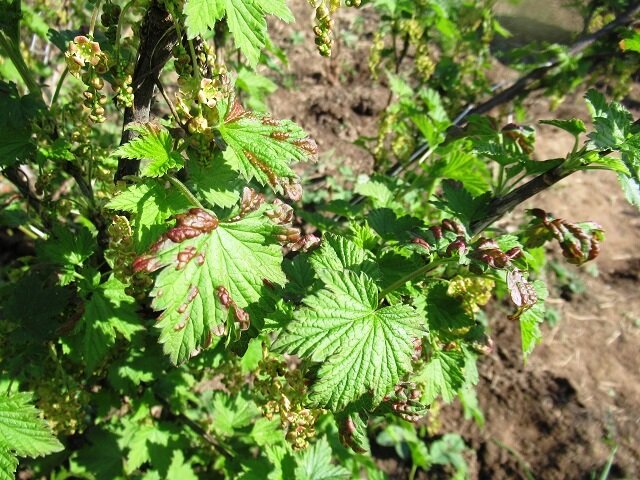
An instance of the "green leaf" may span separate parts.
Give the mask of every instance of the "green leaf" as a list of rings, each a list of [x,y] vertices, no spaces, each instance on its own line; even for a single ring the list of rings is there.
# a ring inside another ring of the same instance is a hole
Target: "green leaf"
[[[268,77],[257,73],[247,68],[242,68],[237,72],[238,76],[235,84],[238,89],[248,93],[247,106],[254,110],[263,112],[268,111],[268,107],[265,101],[267,96],[278,89],[278,85]]]
[[[350,403],[359,400],[364,394],[371,393],[374,404],[378,404],[387,393],[393,389],[403,375],[411,370],[412,340],[423,335],[420,319],[415,310],[407,305],[397,305],[379,308],[378,288],[367,274],[348,271],[337,272],[327,270],[323,278],[327,287],[304,300],[306,307],[298,311],[294,320],[277,340],[274,347],[281,351],[297,354],[316,362],[324,362],[319,370],[317,381],[313,384],[311,398],[318,404],[335,410],[343,408]]]
[[[191,39],[199,35],[204,37],[209,29],[213,29],[215,23],[223,17],[225,12],[225,0],[186,0],[183,11],[185,17],[185,24],[188,37]]]
[[[224,160],[220,152],[216,152],[213,160],[210,165],[203,165],[196,161],[190,161],[187,165],[188,180],[187,185],[191,187],[195,191],[198,196],[203,198],[212,206],[216,206],[224,208],[229,208],[235,205],[240,198],[239,192],[242,186],[237,175]]]
[[[6,83],[0,80],[0,119],[0,167],[10,166],[33,158],[36,152],[36,148],[32,141],[32,122],[39,110],[45,108],[42,100],[35,95],[30,94],[21,97],[14,83]]]
[[[251,437],[255,443],[259,446],[273,445],[282,442],[284,439],[284,433],[281,428],[280,420],[277,418],[268,419],[263,417],[258,419],[254,424],[251,433]]]
[[[286,0],[255,0],[255,1],[265,13],[277,16],[282,20],[288,23],[294,22],[295,18],[293,14],[287,5]]]
[[[624,143],[631,128],[633,118],[629,111],[623,106],[616,102],[607,103],[605,97],[599,92],[593,89],[588,91],[585,97],[594,123],[595,131],[589,134],[589,137],[597,148],[602,149],[618,149]]]
[[[541,280],[536,280],[532,284],[536,292],[538,299],[537,303],[521,314],[519,318],[520,324],[522,347],[523,357],[526,361],[529,356],[532,352],[536,345],[540,343],[542,336],[539,325],[544,322],[545,309],[544,302],[548,295],[546,285]]]
[[[333,480],[349,478],[351,474],[344,467],[332,464],[331,461],[332,451],[326,437],[322,437],[312,446],[303,451],[296,454],[296,461],[295,478],[298,480]]]
[[[256,405],[253,401],[248,400],[242,395],[237,395],[230,397],[224,393],[218,392],[215,396],[213,402],[213,415],[215,419],[213,427],[217,434],[224,437],[228,437],[233,436],[235,430],[249,425],[260,413]]]
[[[181,154],[173,150],[173,141],[168,131],[163,127],[157,124],[151,123],[145,124],[131,124],[127,128],[135,131],[140,135],[132,140],[116,149],[112,154],[112,156],[134,159],[139,159],[143,161],[140,175],[148,177],[158,177],[164,175],[170,171],[181,168],[184,164],[184,159]]]
[[[627,51],[640,52],[640,32],[634,31],[626,35],[626,38],[623,38],[619,43],[620,48],[624,51],[627,52]]]
[[[418,234],[419,228],[424,226],[423,222],[419,219],[409,216],[403,216],[398,218],[394,212],[388,208],[380,208],[371,211],[367,217],[367,221],[371,227],[383,240],[390,241],[408,242],[413,238],[412,233]]]
[[[46,423],[39,416],[39,412],[31,403],[32,397],[30,393],[20,392],[9,395],[5,393],[0,394],[0,451],[11,452],[19,456],[37,457],[61,451],[65,448],[51,432]],[[5,454],[0,457],[2,463],[10,465],[14,464],[11,459]]]
[[[370,180],[363,183],[358,183],[355,187],[355,193],[370,198],[375,208],[376,207],[388,207],[393,201],[394,196],[390,189],[383,183],[378,181]]]
[[[586,133],[586,128],[584,123],[581,119],[573,118],[566,120],[561,119],[543,120],[540,121],[541,124],[551,125],[566,131],[577,138],[581,133]]]
[[[137,252],[145,251],[167,228],[166,221],[172,216],[187,209],[191,206],[189,200],[185,198],[183,194],[170,185],[159,180],[149,180],[144,183],[131,185],[123,192],[117,195],[105,206],[109,209],[128,212],[133,214],[132,223]]]
[[[271,14],[275,15],[287,22],[292,22],[295,18],[284,0],[187,0],[183,12],[186,17],[185,23],[189,38],[193,38],[198,35],[206,36],[207,30],[212,29],[217,21],[226,13],[227,24],[234,40],[235,45],[246,57],[250,66],[255,68],[259,60],[261,51],[268,42],[266,15]]]
[[[456,330],[472,327],[475,323],[474,319],[470,314],[466,312],[463,304],[459,299],[448,295],[448,283],[443,281],[439,281],[430,283],[426,296],[426,303],[424,307],[429,330],[431,335],[439,338],[445,342],[454,338]]]
[[[317,153],[317,146],[298,125],[288,120],[274,120],[266,114],[261,114],[245,111],[232,96],[228,101],[222,101],[218,103],[219,115],[225,120],[217,127],[227,147],[224,152],[224,157],[231,168],[237,171],[248,181],[255,179],[263,185],[269,184],[276,192],[282,192],[281,179],[296,179],[296,175],[290,167],[292,161],[302,162],[314,158]]]
[[[83,474],[83,478],[90,478],[98,480],[110,480],[122,478],[123,468],[123,459],[124,455],[118,444],[116,434],[107,431],[92,429],[85,437],[89,442],[71,458],[71,471],[75,474]]]
[[[249,65],[253,68],[257,66],[260,56],[261,49],[265,46],[267,39],[267,27],[266,20],[258,2],[255,0],[225,0],[226,4],[227,23],[230,31],[234,39],[235,46],[243,53],[247,60]]]
[[[0,447],[0,480],[15,480],[15,472],[19,462],[18,461],[17,457],[10,453],[6,447]]]
[[[85,305],[85,310],[76,330],[81,336],[81,349],[86,368],[86,373],[91,374],[104,358],[115,343],[118,332],[129,341],[134,333],[144,329],[137,314],[135,300],[124,293],[125,285],[115,278],[112,277],[93,292]]]
[[[433,352],[433,356],[418,377],[420,381],[425,381],[425,390],[422,402],[426,404],[431,404],[440,394],[444,402],[449,403],[456,397],[457,392],[464,384],[464,376],[463,371],[465,364],[465,357],[463,352],[454,350],[448,351],[437,350]]]
[[[371,253],[359,247],[352,241],[342,236],[327,233],[323,238],[321,248],[310,257],[310,262],[318,276],[325,282],[330,282],[334,272],[338,271],[349,270],[357,273],[364,272],[373,277],[379,276],[378,268]],[[325,279],[325,271],[328,276]]]
[[[39,246],[38,253],[41,258],[56,264],[63,268],[60,273],[60,285],[67,285],[74,280],[74,274],[95,251],[97,247],[96,242],[89,230],[83,227],[73,230],[68,227],[58,226],[54,227],[52,237],[43,244]]]
[[[478,197],[474,197],[465,189],[448,182],[443,182],[442,186],[445,202],[436,202],[436,205],[448,211],[465,224],[468,225],[476,218],[480,216],[486,203],[485,195]]]
[[[20,26],[20,21],[22,17],[21,8],[21,0],[0,0],[0,9],[3,13],[0,19],[0,32],[4,32],[16,45],[19,44],[20,38],[19,32]]]
[[[172,479],[189,480],[198,480],[198,476],[194,472],[189,462],[185,462],[184,456],[181,450],[177,449],[173,451],[171,463],[167,472],[166,478]]]
[[[640,182],[634,178],[624,175],[619,175],[618,178],[626,198],[629,203],[639,208],[640,208]]]
[[[470,152],[466,152],[461,149],[451,148],[451,150],[436,163],[434,168],[439,170],[437,175],[442,178],[456,180],[462,182],[465,190],[474,196],[482,194],[490,189],[489,180],[491,177],[485,162],[481,160],[478,156]]]
[[[243,309],[261,298],[265,279],[274,284],[284,284],[285,276],[281,269],[282,251],[275,237],[282,230],[265,216],[263,208],[236,221],[218,223],[216,218],[200,209],[193,209],[179,219],[178,226],[168,232],[152,247],[150,254],[138,258],[133,266],[138,270],[154,271],[160,269],[151,294],[153,298],[152,309],[162,312],[156,325],[160,330],[160,340],[166,353],[174,363],[184,362],[196,351],[210,342],[214,328],[233,331],[235,322]],[[226,290],[233,304],[224,305],[221,300],[221,288]],[[189,225],[199,221],[206,223],[200,228],[190,229]],[[195,234],[192,238],[182,235],[185,231]]]

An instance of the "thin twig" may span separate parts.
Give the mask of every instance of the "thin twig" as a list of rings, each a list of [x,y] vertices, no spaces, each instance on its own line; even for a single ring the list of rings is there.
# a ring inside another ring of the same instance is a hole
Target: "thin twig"
[[[170,110],[172,115],[174,118],[177,124],[184,128],[184,125],[182,125],[180,118],[173,104],[167,94],[162,83],[159,78],[156,81],[156,85],[166,103]]]

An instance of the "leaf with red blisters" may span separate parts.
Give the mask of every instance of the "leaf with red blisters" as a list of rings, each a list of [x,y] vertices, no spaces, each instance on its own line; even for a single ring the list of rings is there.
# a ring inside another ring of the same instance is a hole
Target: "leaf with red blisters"
[[[273,284],[284,284],[285,277],[281,269],[282,253],[276,238],[282,227],[273,223],[265,214],[268,206],[264,206],[235,221],[221,222],[211,213],[197,208],[178,216],[176,226],[160,238],[151,248],[149,253],[138,258],[134,263],[134,269],[138,271],[145,270],[149,272],[160,270],[151,293],[153,310],[162,311],[156,326],[161,330],[160,341],[173,363],[182,363],[214,341],[213,337],[248,329],[250,319],[246,308],[260,299],[265,279]]]

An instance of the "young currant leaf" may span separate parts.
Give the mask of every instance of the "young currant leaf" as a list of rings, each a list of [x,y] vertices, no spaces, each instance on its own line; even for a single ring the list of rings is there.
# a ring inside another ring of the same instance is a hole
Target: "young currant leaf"
[[[537,280],[532,283],[537,299],[536,304],[521,314],[519,318],[521,334],[522,350],[525,362],[536,345],[540,343],[542,336],[539,326],[544,320],[545,310],[544,302],[548,295],[548,291],[544,282]]]
[[[564,130],[577,138],[581,133],[586,133],[586,128],[584,123],[582,120],[575,118],[566,120],[560,119],[542,120],[538,123],[554,126],[563,130]]]
[[[457,392],[464,384],[464,376],[463,371],[465,364],[465,357],[463,352],[456,350],[444,351],[446,350],[439,350],[434,352],[429,362],[418,376],[415,381],[424,381],[425,385],[425,391],[422,400],[426,405],[431,404],[440,394],[446,403],[451,402],[456,396]]]
[[[208,29],[212,29],[217,21],[218,21],[225,15],[225,0],[186,0],[183,11],[185,18],[185,24],[188,37],[193,38],[199,35],[204,36]]]
[[[10,452],[9,452],[7,447],[0,446],[0,480],[15,480],[15,472],[19,463],[17,457]]]
[[[451,340],[456,337],[456,331],[463,329],[470,329],[475,323],[473,313],[468,311],[465,307],[464,303],[457,297],[449,294],[449,282],[441,281],[430,282],[426,294],[424,304],[425,317],[426,317],[430,335],[446,342]]]
[[[124,191],[116,196],[105,206],[109,209],[128,212],[133,214],[132,221],[137,252],[142,252],[152,244],[167,228],[166,221],[172,216],[188,209],[191,205],[188,199],[180,192],[169,184],[158,180],[149,180],[144,183],[131,185]]]
[[[401,304],[379,308],[378,287],[366,273],[326,270],[323,277],[327,287],[304,300],[306,307],[297,312],[294,320],[277,340],[274,347],[280,351],[296,354],[316,362],[324,362],[318,373],[318,378],[312,387],[311,400],[333,410],[338,410],[359,399],[367,393],[371,393],[373,404],[378,405],[387,393],[393,389],[403,375],[411,370],[411,357],[414,349],[413,340],[424,335],[419,315],[411,306]]]
[[[34,93],[21,97],[14,83],[7,83],[0,81],[0,118],[0,167],[6,167],[24,161],[35,153],[36,149],[32,137],[32,122],[39,110],[44,108],[43,102]]]
[[[394,212],[388,208],[380,208],[371,211],[367,217],[367,222],[376,233],[385,241],[395,241],[406,242],[417,236],[419,229],[425,225],[420,219],[406,215],[398,218]]]
[[[64,286],[74,281],[74,275],[77,269],[81,268],[86,259],[90,257],[96,250],[96,242],[89,230],[85,228],[78,228],[75,232],[64,226],[56,226],[53,230],[53,236],[38,247],[38,254],[40,258],[52,262],[60,267],[59,276],[60,285]]]
[[[335,419],[338,424],[338,430],[340,441],[345,445],[349,447],[357,453],[370,453],[370,446],[367,429],[369,416],[367,412],[357,411],[354,408],[347,411],[339,412],[335,413]]]
[[[588,135],[591,140],[598,149],[618,149],[625,141],[631,129],[633,118],[630,112],[623,106],[616,102],[607,103],[605,97],[599,92],[593,89],[588,91],[585,96],[596,130]]]
[[[141,176],[152,177],[158,177],[164,175],[172,170],[181,168],[184,164],[184,159],[180,153],[173,150],[173,141],[168,131],[163,127],[154,123],[148,123],[146,124],[130,124],[127,128],[136,132],[140,135],[127,143],[117,148],[112,154],[112,156],[133,159],[138,159],[142,160],[142,165]]]
[[[199,480],[193,469],[190,462],[185,460],[184,455],[181,450],[177,449],[173,451],[171,462],[167,471],[167,478],[178,478],[182,480]]]
[[[236,46],[246,57],[250,66],[254,69],[259,60],[261,49],[265,47],[268,39],[265,15],[272,14],[287,22],[293,21],[294,17],[284,0],[187,0],[183,12],[186,17],[185,23],[189,39],[199,35],[204,36],[226,13],[226,20]]]
[[[317,154],[317,145],[297,124],[288,120],[276,120],[267,115],[245,111],[235,98],[232,96],[224,101],[218,102],[217,107],[221,121],[217,128],[226,145],[224,157],[231,168],[237,171],[248,181],[255,178],[263,185],[269,185],[277,192],[284,191],[291,196],[286,187],[297,177],[290,167],[292,161],[300,162],[315,158]]]
[[[259,60],[261,50],[267,42],[267,26],[265,17],[266,13],[276,14],[286,21],[292,21],[293,17],[284,0],[226,0],[227,23],[236,45],[245,56],[250,66],[255,68]]]
[[[235,328],[235,321],[248,328],[249,314],[243,309],[260,299],[265,280],[275,284],[284,284],[285,276],[281,269],[282,253],[276,238],[283,228],[273,223],[264,214],[266,206],[236,221],[218,222],[217,218],[204,210],[195,208],[184,214],[177,216],[177,226],[167,232],[151,248],[149,253],[138,258],[134,263],[134,269],[138,271],[145,270],[149,272],[160,270],[151,293],[153,310],[162,311],[157,326],[160,330],[160,340],[166,353],[174,363],[181,363],[210,343],[214,334],[220,336]]]
[[[234,431],[243,427],[250,425],[254,419],[261,414],[254,402],[248,399],[242,394],[231,397],[225,393],[217,392],[213,400],[213,414],[215,421],[213,428],[218,435],[222,437],[230,437],[234,435]]]
[[[344,237],[328,233],[324,236],[321,248],[310,257],[310,263],[317,274],[324,282],[331,282],[331,272],[349,270],[357,273],[364,272],[374,278],[379,277],[379,270],[370,252],[363,249],[350,240]],[[325,279],[324,275],[326,271],[329,276]]]
[[[13,474],[17,465],[16,456],[38,457],[52,453],[62,451],[64,447],[51,432],[47,425],[39,416],[39,411],[31,404],[32,394],[21,392],[12,394],[0,393],[0,477],[14,478]]]
[[[312,446],[303,451],[296,454],[296,461],[295,478],[299,480],[336,480],[350,477],[350,472],[341,466],[332,464],[331,461],[332,451],[326,437],[322,437]]]

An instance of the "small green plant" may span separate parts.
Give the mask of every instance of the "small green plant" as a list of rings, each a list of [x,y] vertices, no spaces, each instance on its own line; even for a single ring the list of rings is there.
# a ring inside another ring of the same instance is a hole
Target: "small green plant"
[[[480,115],[498,100],[489,100],[460,117],[455,111],[490,91],[486,74],[493,35],[505,35],[486,2],[371,1],[383,16],[371,56],[371,68],[389,81],[391,100],[372,151],[377,160],[375,172],[351,181],[356,187],[314,193],[306,203],[296,164],[318,160],[318,145],[297,123],[270,115],[264,101],[276,84],[254,71],[262,63],[276,70],[285,57],[267,34],[269,15],[289,23],[295,19],[284,0],[150,0],[73,2],[52,10],[39,1],[2,0],[0,110],[0,166],[4,180],[0,201],[0,226],[22,246],[0,268],[0,368],[7,388],[0,398],[0,473],[11,479],[18,465],[16,458],[61,452],[47,461],[27,460],[20,466],[38,476],[94,478],[381,478],[369,442],[395,446],[415,471],[445,464],[461,479],[465,474],[463,438],[451,433],[426,446],[412,427],[438,402],[460,398],[468,416],[484,422],[474,394],[477,357],[492,349],[482,310],[496,291],[506,292],[513,304],[510,319],[519,323],[525,359],[540,341],[547,291],[543,281],[528,278],[540,265],[540,245],[553,241],[569,263],[581,265],[597,256],[604,233],[596,223],[561,220],[538,208],[527,212],[527,223],[509,234],[493,225],[515,207],[574,172],[603,169],[616,172],[629,201],[640,207],[640,140],[638,124],[624,107],[593,88],[585,95],[592,126],[576,118],[545,121],[575,137],[574,147],[562,158],[534,160],[535,129]],[[638,8],[629,2],[605,2],[598,12],[612,21],[580,41],[612,53],[610,66],[622,55],[637,60],[629,25]],[[367,8],[367,1],[310,1],[315,17],[313,29],[319,53],[330,55],[338,8]],[[26,37],[58,47],[45,58],[24,47]],[[59,440],[55,440],[36,412],[41,411]],[[52,27],[39,24],[38,10]]]

